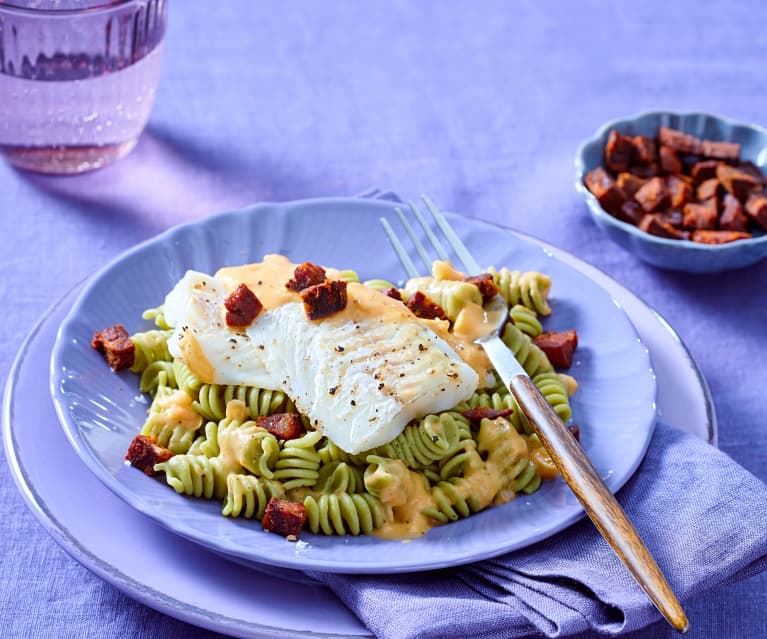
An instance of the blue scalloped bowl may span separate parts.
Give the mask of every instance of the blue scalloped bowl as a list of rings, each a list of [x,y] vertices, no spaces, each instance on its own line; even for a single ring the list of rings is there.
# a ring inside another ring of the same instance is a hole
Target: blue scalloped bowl
[[[741,158],[755,163],[763,172],[767,172],[767,129],[756,126],[737,122],[707,113],[678,113],[666,111],[642,113],[634,117],[613,120],[604,125],[578,149],[575,160],[575,186],[584,198],[594,221],[612,240],[641,259],[655,266],[667,269],[694,273],[717,272],[745,267],[767,258],[767,233],[760,232],[750,239],[719,245],[707,245],[684,240],[674,240],[653,236],[630,224],[621,221],[606,212],[594,196],[583,184],[583,178],[589,171],[603,164],[603,151],[610,129],[617,129],[621,134],[656,136],[659,126],[674,128],[706,139],[737,142],[741,144]]]

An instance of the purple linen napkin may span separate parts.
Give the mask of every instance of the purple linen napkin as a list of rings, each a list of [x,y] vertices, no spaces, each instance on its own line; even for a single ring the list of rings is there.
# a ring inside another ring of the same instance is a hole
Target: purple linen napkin
[[[498,558],[453,569],[401,575],[371,575],[311,574],[329,586],[378,637],[386,639],[467,637],[504,638],[536,636],[561,637],[589,630],[611,635],[637,630],[660,619],[657,611],[587,518],[548,540]],[[641,466],[617,496],[682,602],[713,587],[748,577],[767,568],[767,486],[720,451],[696,437],[659,423]]]

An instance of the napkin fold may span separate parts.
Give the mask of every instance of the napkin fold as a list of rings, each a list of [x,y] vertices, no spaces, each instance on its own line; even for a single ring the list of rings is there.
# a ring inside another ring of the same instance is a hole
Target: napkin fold
[[[383,639],[473,637],[484,639],[538,636],[564,637],[591,629],[609,636],[637,630],[658,620],[660,615],[589,520],[585,518],[568,529],[530,547],[494,559],[451,569],[399,575],[352,575],[317,573],[311,575],[331,588],[376,636]],[[617,497],[682,602],[715,587],[751,576],[767,568],[767,486],[720,451],[692,435],[659,422],[642,463]]]

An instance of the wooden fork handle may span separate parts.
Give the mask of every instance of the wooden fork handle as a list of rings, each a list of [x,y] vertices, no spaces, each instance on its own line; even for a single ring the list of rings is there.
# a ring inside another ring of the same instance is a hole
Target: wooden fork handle
[[[518,374],[510,380],[510,389],[522,412],[534,429],[551,458],[597,528],[661,613],[675,629],[683,633],[689,629],[689,623],[684,611],[658,566],[616,499],[606,486],[582,448],[528,376]]]

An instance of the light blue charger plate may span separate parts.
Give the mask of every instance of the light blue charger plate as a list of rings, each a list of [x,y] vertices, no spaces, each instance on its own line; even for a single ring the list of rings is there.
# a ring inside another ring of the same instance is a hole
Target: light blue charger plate
[[[356,269],[363,278],[403,279],[398,262],[379,227],[379,217],[395,219],[393,203],[350,199],[323,199],[280,204],[265,204],[218,215],[173,229],[125,253],[93,277],[81,293],[60,328],[51,358],[51,392],[58,416],[73,447],[91,471],[125,502],[175,533],[215,551],[245,561],[299,570],[359,573],[389,573],[439,568],[483,559],[529,545],[565,528],[584,514],[580,505],[562,480],[548,482],[536,493],[432,530],[421,538],[407,541],[387,541],[372,537],[327,537],[303,533],[299,544],[262,531],[259,522],[224,518],[220,503],[185,497],[124,463],[125,451],[145,419],[148,401],[138,390],[138,377],[128,372],[113,374],[89,344],[94,331],[122,322],[130,332],[151,327],[140,317],[143,310],[157,305],[189,267],[210,273],[222,266],[258,261],[267,253],[283,253],[298,262],[309,260],[331,266]],[[637,468],[649,443],[656,417],[656,385],[648,351],[618,302],[595,281],[535,241],[488,224],[456,216],[448,216],[457,231],[482,263],[546,272],[553,278],[552,315],[545,323],[547,330],[577,329],[581,342],[571,371],[581,386],[572,399],[574,419],[581,426],[582,444],[611,490],[617,491]]]

